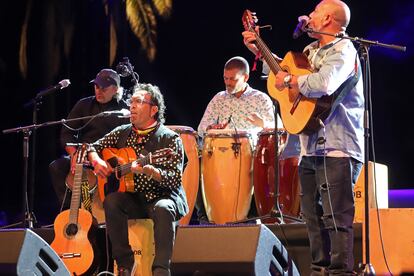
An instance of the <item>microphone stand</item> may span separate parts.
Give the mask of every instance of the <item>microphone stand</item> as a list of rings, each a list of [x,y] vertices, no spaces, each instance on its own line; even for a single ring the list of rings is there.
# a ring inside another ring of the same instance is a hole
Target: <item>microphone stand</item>
[[[356,37],[349,37],[342,33],[333,34],[324,32],[316,31],[309,28],[305,28],[304,31],[310,33],[314,33],[336,37],[337,38],[348,39],[359,44],[358,52],[362,53],[360,58],[362,65],[362,70],[364,86],[363,85],[365,102],[364,107],[364,161],[365,165],[364,176],[364,189],[365,193],[364,204],[364,213],[365,229],[364,233],[365,237],[365,264],[361,264],[364,275],[376,275],[373,265],[370,262],[369,224],[369,186],[368,182],[369,178],[368,170],[370,138],[372,134],[370,129],[371,115],[371,80],[369,58],[369,48],[372,46],[380,46],[386,48],[402,51],[406,51],[406,47],[392,44],[387,44]]]
[[[279,198],[280,193],[279,186],[279,174],[280,176],[279,169],[279,142],[278,121],[279,105],[277,101],[273,101],[274,103],[274,153],[274,194],[275,192],[274,201],[274,205],[270,213],[270,217],[275,217],[279,219],[280,224],[284,224],[283,214],[281,208],[280,209]]]
[[[97,117],[109,116],[113,114],[108,114],[104,112],[94,115],[88,116],[70,119],[64,119],[57,121],[52,121],[39,124],[34,124],[26,126],[2,130],[2,134],[16,133],[23,132],[23,176],[22,180],[23,184],[22,198],[23,210],[23,218],[22,222],[24,226],[33,229],[35,221],[34,215],[32,211],[33,205],[33,197],[31,196],[29,201],[28,190],[28,172],[29,166],[30,139],[30,135],[35,132],[38,128],[60,124],[66,124],[64,123],[75,121],[87,119],[93,119]],[[33,103],[36,110],[37,104],[37,98]],[[35,119],[37,120],[37,116],[34,110]],[[34,155],[34,150],[32,150],[32,154]],[[33,175],[31,180],[34,179]],[[32,163],[32,164],[34,168],[34,163]]]

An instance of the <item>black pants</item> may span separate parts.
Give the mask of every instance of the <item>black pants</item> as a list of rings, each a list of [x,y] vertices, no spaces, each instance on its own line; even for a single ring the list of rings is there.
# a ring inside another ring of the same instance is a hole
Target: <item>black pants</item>
[[[60,158],[55,160],[49,164],[49,170],[51,181],[60,205],[63,210],[68,209],[70,204],[70,200],[71,196],[67,194],[65,198],[66,186],[65,182],[67,176],[70,171],[71,162],[69,156],[63,156]],[[71,190],[67,189],[68,193]]]
[[[318,275],[318,271],[322,271],[326,269],[330,275],[352,275],[354,261],[353,256],[353,226],[354,212],[353,187],[357,179],[363,163],[351,158],[325,157],[305,157],[302,158],[299,168],[299,172],[302,191],[301,204],[302,213],[306,223],[309,237],[312,260],[312,268],[314,275]]]
[[[170,265],[175,235],[175,229],[177,222],[177,210],[176,205],[172,199],[159,199],[151,203],[146,203],[142,195],[137,193],[124,193],[114,192],[105,197],[104,203],[106,226],[107,232],[112,245],[112,254],[117,263],[121,267],[132,267],[134,260],[133,253],[128,238],[128,219],[145,218],[151,218],[154,223],[155,256],[152,269],[157,271],[157,275],[170,275]]]

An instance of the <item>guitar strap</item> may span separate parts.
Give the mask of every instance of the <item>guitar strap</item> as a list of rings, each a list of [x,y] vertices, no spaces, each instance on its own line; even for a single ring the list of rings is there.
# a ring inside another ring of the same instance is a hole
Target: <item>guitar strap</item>
[[[330,114],[329,115],[333,113],[335,109],[338,105],[354,87],[355,87],[359,80],[362,74],[361,66],[358,58],[356,57],[354,70],[355,72],[353,76],[349,78],[343,83],[341,85],[337,90],[335,93],[337,94],[333,103],[330,110]],[[327,118],[330,116],[326,117]]]
[[[84,209],[85,209],[91,213],[92,213],[92,209],[91,207],[92,203],[91,194],[89,190],[89,184],[87,178],[86,180],[82,180],[81,185],[82,202]],[[82,173],[84,174],[85,172],[83,171]]]

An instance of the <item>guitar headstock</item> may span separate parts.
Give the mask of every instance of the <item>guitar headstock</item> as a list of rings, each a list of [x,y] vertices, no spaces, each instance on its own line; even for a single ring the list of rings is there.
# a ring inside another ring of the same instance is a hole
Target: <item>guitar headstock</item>
[[[255,12],[251,12],[250,10],[245,10],[242,17],[242,21],[245,31],[248,31],[255,32],[255,28],[257,25],[258,19]]]
[[[86,162],[84,161],[88,159],[86,157],[89,149],[89,144],[83,143],[82,145],[78,147],[76,154],[76,163],[78,164],[82,164]]]

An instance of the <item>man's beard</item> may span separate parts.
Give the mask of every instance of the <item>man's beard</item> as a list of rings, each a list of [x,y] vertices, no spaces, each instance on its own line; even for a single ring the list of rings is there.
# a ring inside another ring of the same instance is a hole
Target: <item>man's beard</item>
[[[239,91],[236,90],[236,87],[232,87],[230,90],[229,87],[226,87],[226,89],[227,93],[231,94],[235,94],[239,92]]]

